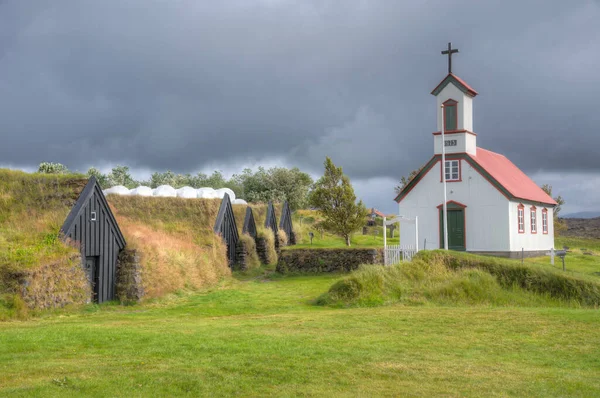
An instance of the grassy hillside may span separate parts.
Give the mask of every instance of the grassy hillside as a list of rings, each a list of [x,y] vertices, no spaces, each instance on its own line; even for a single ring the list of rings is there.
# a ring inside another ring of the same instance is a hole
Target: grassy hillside
[[[310,303],[338,280],[339,275],[230,281],[205,292],[165,298],[155,302],[131,307],[105,305],[88,307],[86,312],[64,316],[50,316],[33,321],[0,323],[0,396],[293,396],[530,396],[575,396],[588,397],[600,395],[600,318],[596,309],[465,306],[459,304],[341,309],[315,306]]]
[[[412,261],[386,267],[375,265],[366,265],[346,277],[331,287],[329,291],[319,299],[319,303],[340,306],[370,306],[394,303],[419,304],[435,303],[440,304],[534,306],[586,306],[594,308],[600,307],[600,280],[564,273],[553,269],[521,264],[514,260],[472,255],[467,253],[438,251],[421,251]]]
[[[193,289],[213,285],[225,276],[230,275],[226,254],[226,247],[221,238],[214,234],[213,228],[221,199],[191,199],[109,195],[107,199],[126,238],[128,249],[139,249],[143,271],[143,285],[147,298],[158,297],[182,289]]]
[[[30,174],[18,171],[0,169],[0,273],[8,267],[16,269],[35,268],[53,262],[65,261],[77,250],[66,245],[57,238],[59,230],[87,181],[79,175],[58,175]]]

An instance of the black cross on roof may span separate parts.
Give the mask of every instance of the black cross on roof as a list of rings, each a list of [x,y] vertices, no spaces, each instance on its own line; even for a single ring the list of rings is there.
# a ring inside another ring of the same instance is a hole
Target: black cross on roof
[[[452,46],[450,42],[448,44],[448,50],[442,51],[441,54],[446,55],[448,55],[448,73],[452,73],[452,55],[453,53],[457,53],[460,51],[457,49],[453,49],[451,48]]]

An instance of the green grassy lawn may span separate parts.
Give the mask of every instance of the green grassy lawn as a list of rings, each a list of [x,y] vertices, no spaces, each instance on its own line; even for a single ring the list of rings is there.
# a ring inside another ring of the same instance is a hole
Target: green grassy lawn
[[[217,288],[194,294],[181,294],[130,307],[112,305],[88,306],[78,312],[58,312],[28,321],[0,322],[0,396],[171,396],[175,395],[248,396],[432,396],[600,396],[600,317],[597,310],[584,309],[471,306],[408,306],[396,305],[373,308],[337,309],[312,305],[312,301],[339,279],[339,274],[307,277],[241,278],[224,282]]]
[[[565,267],[567,272],[595,278],[600,278],[600,239],[565,237],[557,237],[555,240],[555,248],[560,249],[565,246],[570,247],[565,260]],[[554,266],[550,265],[550,256],[539,257],[526,259],[525,262],[542,266],[551,267],[555,269],[562,270],[562,260],[556,256]]]

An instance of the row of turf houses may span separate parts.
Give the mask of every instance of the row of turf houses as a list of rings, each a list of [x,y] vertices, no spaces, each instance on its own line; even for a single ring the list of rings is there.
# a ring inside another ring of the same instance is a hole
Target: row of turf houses
[[[222,236],[227,246],[227,254],[230,264],[236,263],[236,249],[239,239],[239,231],[236,222],[232,202],[226,193],[222,200],[216,220],[214,228],[214,232]],[[275,208],[272,202],[269,202],[267,208],[264,227],[271,230],[276,237],[280,229],[284,231],[289,240],[289,244],[295,244],[295,237],[294,237],[291,211],[287,202],[285,202],[282,209],[282,213],[279,225],[278,226]],[[255,241],[258,237],[256,224],[252,208],[249,205],[246,209],[243,226],[241,232],[249,234]],[[276,249],[279,249],[279,239],[275,239],[275,243]]]
[[[92,176],[80,194],[75,204],[71,209],[60,231],[63,239],[79,243],[83,265],[92,289],[94,301],[100,303],[114,299],[118,254],[125,248],[126,242],[97,180]],[[240,238],[230,197],[226,194],[222,200],[214,225],[214,232],[222,237],[227,246],[227,257],[231,268],[236,263],[236,246]],[[293,228],[290,209],[287,201],[283,206],[280,223],[278,224],[273,203],[268,203],[267,214],[264,225],[265,229],[271,229],[276,236],[279,229],[283,229],[293,244]],[[257,240],[257,228],[252,208],[247,206],[241,233],[245,233]]]

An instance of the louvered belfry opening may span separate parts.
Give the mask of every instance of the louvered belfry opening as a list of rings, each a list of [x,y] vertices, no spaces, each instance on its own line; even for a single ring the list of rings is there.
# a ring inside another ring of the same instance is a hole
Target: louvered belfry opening
[[[112,213],[100,186],[95,178],[91,177],[65,221],[60,231],[64,239],[68,239],[78,243],[81,251],[83,266],[86,272],[92,289],[94,302],[101,303],[115,298],[116,275],[117,257],[126,244],[125,240]]]
[[[214,232],[220,235],[224,240],[227,246],[227,255],[230,267],[236,262],[236,247],[239,237],[232,206],[231,201],[228,194],[226,193],[223,198],[217,216],[214,228]]]

